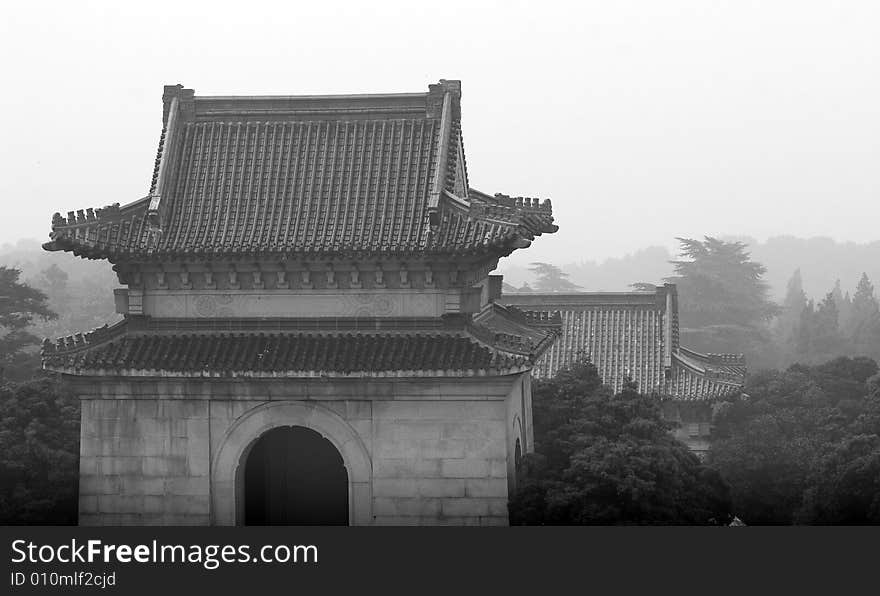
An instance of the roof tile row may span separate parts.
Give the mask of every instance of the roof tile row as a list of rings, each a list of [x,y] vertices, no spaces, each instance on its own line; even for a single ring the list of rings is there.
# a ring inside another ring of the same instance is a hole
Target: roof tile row
[[[207,334],[126,335],[89,349],[68,353],[44,354],[44,364],[48,369],[66,372],[101,371],[104,375],[111,371],[161,371],[168,373],[240,374],[245,373],[374,373],[400,371],[480,371],[511,368],[523,364],[522,359],[501,355],[467,337],[448,334],[304,334],[222,333]]]

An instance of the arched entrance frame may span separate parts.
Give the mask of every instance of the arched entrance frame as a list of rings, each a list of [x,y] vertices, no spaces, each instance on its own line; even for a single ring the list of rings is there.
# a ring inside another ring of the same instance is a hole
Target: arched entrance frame
[[[348,476],[349,496],[349,520],[351,525],[368,525],[372,523],[371,459],[365,445],[354,429],[336,413],[316,403],[306,402],[268,402],[247,411],[232,424],[222,439],[211,465],[212,523],[218,525],[242,525],[244,517],[244,493],[243,478],[244,466],[251,448],[264,433],[273,428],[287,426],[300,426],[314,430],[332,443],[342,456]]]

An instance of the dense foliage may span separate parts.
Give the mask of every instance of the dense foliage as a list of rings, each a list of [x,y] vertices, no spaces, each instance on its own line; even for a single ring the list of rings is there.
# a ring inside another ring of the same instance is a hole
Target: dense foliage
[[[38,337],[28,329],[39,318],[46,320],[54,319],[58,316],[48,307],[46,294],[20,282],[21,270],[0,265],[0,380],[25,376],[36,368],[37,356],[33,347],[38,341]]]
[[[523,458],[517,491],[510,503],[511,524],[707,524],[729,522],[730,512],[726,488],[718,475],[702,464],[686,446],[672,437],[656,400],[639,394],[634,385],[628,385],[616,396],[603,384],[595,367],[588,363],[580,363],[558,373],[553,379],[535,383],[533,390],[533,412],[536,452]]]
[[[36,321],[57,319],[45,294],[20,281],[21,271],[0,266],[0,364],[0,489],[0,524],[75,523],[77,514],[77,495],[79,424],[79,401],[65,389],[56,377],[44,375],[40,370],[36,335],[31,331]]]
[[[0,386],[0,490],[0,524],[76,524],[77,518],[79,431],[79,402],[75,395],[65,389],[56,377],[44,378]]]
[[[709,463],[729,484],[735,513],[748,523],[769,524],[814,523],[880,523],[880,381],[877,364],[868,358],[840,358],[818,366],[795,365],[784,371],[765,371],[752,376],[747,387],[747,398],[722,403],[715,418],[715,427]]]

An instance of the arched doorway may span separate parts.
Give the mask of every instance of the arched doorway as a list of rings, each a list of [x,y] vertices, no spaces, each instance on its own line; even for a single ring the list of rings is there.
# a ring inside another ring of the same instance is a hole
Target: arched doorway
[[[244,472],[244,524],[249,525],[347,525],[349,521],[349,491],[348,474],[341,454],[330,441],[314,430],[300,426],[285,426],[271,429],[260,436],[247,454]]]

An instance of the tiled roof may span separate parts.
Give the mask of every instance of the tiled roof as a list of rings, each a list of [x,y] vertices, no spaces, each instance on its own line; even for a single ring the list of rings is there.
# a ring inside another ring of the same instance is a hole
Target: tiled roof
[[[489,344],[502,348],[509,352],[526,355],[533,359],[542,355],[553,345],[561,331],[562,322],[559,313],[536,313],[522,311],[516,308],[495,303],[491,304],[476,316],[469,327],[469,331]]]
[[[664,380],[661,393],[667,396],[685,400],[703,400],[719,398],[734,394],[739,394],[742,390],[745,372],[745,364],[739,356],[740,363],[735,367],[717,367],[695,365],[694,360],[678,352],[673,355],[673,364],[669,378]],[[725,355],[731,359],[738,358],[734,355]]]
[[[539,234],[556,231],[549,201],[486,195],[468,188],[460,122],[460,83],[442,80],[427,93],[365,96],[235,97],[198,97],[180,86],[166,87],[164,123],[149,196],[127,205],[55,214],[48,250],[65,250],[91,258],[161,257],[202,255],[319,254],[384,253],[388,254],[493,252],[502,255],[529,244]]]
[[[553,331],[530,330],[528,346],[512,344],[488,332],[508,315],[504,311],[488,313],[475,323],[462,318],[445,321],[402,321],[392,323],[359,319],[301,320],[164,320],[148,318],[130,317],[117,325],[43,344],[43,368],[73,375],[170,376],[263,376],[304,377],[324,375],[387,376],[429,376],[505,374],[527,370],[552,341]]]
[[[561,312],[561,336],[538,361],[534,369],[535,376],[547,378],[580,358],[588,358],[597,367],[604,382],[618,392],[627,377],[635,381],[642,392],[681,400],[706,400],[741,392],[746,372],[745,362],[741,355],[716,354],[704,355],[679,346],[677,300],[674,284],[657,288],[656,292],[550,294],[529,293],[504,295],[502,301],[506,304],[537,311],[552,309]]]

